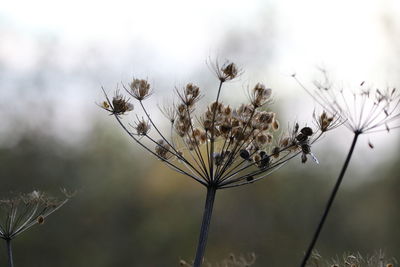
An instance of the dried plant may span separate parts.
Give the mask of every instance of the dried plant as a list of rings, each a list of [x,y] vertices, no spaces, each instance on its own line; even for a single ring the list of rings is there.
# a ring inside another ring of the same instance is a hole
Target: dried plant
[[[382,251],[380,251],[370,255],[364,256],[359,253],[345,253],[340,257],[336,257],[335,259],[327,260],[322,257],[319,253],[315,252],[311,255],[310,261],[307,265],[307,267],[393,267],[398,266],[396,259],[392,258],[393,259],[388,259]]]
[[[205,264],[209,267],[249,267],[254,265],[256,261],[256,257],[254,253],[250,253],[247,257],[242,255],[238,257],[233,254],[230,254],[228,258],[221,261],[221,262],[213,264],[209,263]],[[192,267],[193,265],[181,259],[179,265],[183,267]]]
[[[109,97],[103,88],[106,100],[100,106],[114,116],[120,125],[129,135],[136,142],[144,149],[178,172],[187,176],[204,186],[207,190],[206,201],[194,266],[200,266],[203,258],[216,190],[245,185],[259,181],[297,155],[301,153],[301,161],[306,163],[308,156],[314,157],[311,152],[311,145],[325,132],[335,125],[335,117],[324,114],[316,116],[318,129],[313,129],[306,126],[300,129],[297,123],[286,134],[281,130],[276,114],[268,109],[269,104],[272,98],[272,90],[259,83],[249,90],[249,102],[235,108],[225,104],[220,100],[223,84],[238,77],[242,72],[234,63],[228,62],[220,66],[217,62],[211,66],[219,81],[219,85],[216,94],[216,100],[208,105],[204,112],[197,112],[196,107],[202,96],[200,88],[192,83],[175,90],[178,100],[172,106],[162,106],[161,111],[170,122],[170,136],[162,133],[151,117],[143,101],[154,91],[146,80],[134,79],[129,86],[123,86],[127,94],[137,101],[146,118],[140,119],[137,115],[135,124],[123,123],[123,115],[134,109],[129,98],[122,96],[117,89],[113,98]]]
[[[320,81],[315,81],[313,90],[309,89],[300,82],[294,74],[293,77],[302,88],[320,105],[332,116],[334,116],[354,134],[350,148],[338,178],[326,205],[325,209],[302,262],[301,266],[305,267],[318,238],[340,186],[350,161],[359,136],[363,134],[367,134],[385,131],[390,132],[391,129],[399,128],[400,114],[400,92],[395,88],[387,88],[386,90],[376,89],[374,90],[370,87],[366,86],[365,82],[361,82],[359,86],[356,90],[348,90],[336,87],[330,80],[325,70],[321,70],[324,78]],[[370,147],[373,148],[373,144],[369,143]]]
[[[0,199],[0,237],[6,241],[8,254],[9,266],[13,267],[13,261],[11,243],[13,239],[33,226],[37,224],[44,224],[45,218],[57,210],[67,202],[70,196],[70,195],[65,192],[66,197],[64,200],[60,200],[50,197],[39,191],[34,191],[28,194],[21,194],[15,197],[7,199]]]

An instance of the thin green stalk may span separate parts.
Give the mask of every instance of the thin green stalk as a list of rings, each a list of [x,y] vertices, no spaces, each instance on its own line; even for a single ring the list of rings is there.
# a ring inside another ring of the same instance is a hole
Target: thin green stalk
[[[358,138],[361,133],[362,132],[356,132],[355,131],[353,140],[347,156],[341,171],[327,203],[323,214],[316,230],[313,236],[312,240],[302,261],[301,266],[301,267],[305,267],[315,245],[317,241],[324,224],[334,200],[343,179],[345,173],[349,164],[351,158]]]
[[[8,265],[9,267],[13,267],[14,266],[13,261],[12,250],[11,243],[11,239],[6,239],[7,248],[8,260]]]
[[[207,187],[207,193],[205,205],[202,222],[199,238],[196,254],[196,255],[193,267],[200,267],[203,261],[204,254],[206,246],[209,229],[212,214],[213,206],[215,198],[217,188],[215,186],[211,185],[211,186]]]

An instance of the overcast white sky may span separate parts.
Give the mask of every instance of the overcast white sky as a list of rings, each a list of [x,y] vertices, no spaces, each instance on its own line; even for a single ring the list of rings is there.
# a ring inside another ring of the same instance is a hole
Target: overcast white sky
[[[372,77],[376,82],[387,81],[387,70],[382,64],[390,53],[390,49],[384,27],[384,16],[391,16],[391,19],[397,19],[400,9],[399,0],[348,0],[326,1],[316,0],[294,1],[289,0],[273,1],[246,1],[224,0],[186,1],[182,0],[160,1],[93,1],[64,0],[54,1],[49,0],[27,1],[14,0],[2,1],[0,9],[0,24],[5,31],[9,28],[16,32],[18,44],[13,40],[1,40],[3,52],[8,54],[8,61],[26,64],[26,54],[31,52],[24,43],[33,36],[50,34],[56,36],[71,47],[78,47],[97,42],[117,54],[132,46],[132,41],[138,44],[139,48],[150,50],[155,57],[154,61],[167,60],[174,64],[189,66],[194,62],[202,61],[211,54],[220,53],[218,37],[235,27],[251,31],[256,24],[267,27],[272,19],[271,30],[275,32],[273,43],[279,43],[275,48],[275,63],[280,71],[285,72],[307,70],[318,64],[324,64],[346,78]],[[248,40],[250,47],[253,40]]]
[[[57,60],[59,83],[72,82],[67,67],[75,68],[79,66],[88,71],[84,75],[93,74],[96,81],[92,84],[80,84],[78,80],[69,87],[81,90],[77,98],[76,91],[60,90],[55,86],[47,92],[60,100],[62,105],[73,107],[64,114],[62,109],[56,112],[55,118],[62,117],[63,132],[70,134],[65,128],[65,122],[74,118],[74,125],[79,125],[75,118],[80,115],[79,107],[89,101],[93,103],[94,94],[100,85],[110,86],[133,75],[148,77],[152,80],[153,76],[171,76],[167,83],[184,83],[199,66],[207,70],[204,63],[209,56],[231,57],[244,63],[249,75],[246,79],[262,79],[274,88],[279,88],[276,94],[278,99],[288,95],[287,104],[295,112],[305,104],[298,104],[297,97],[302,90],[294,91],[295,86],[289,76],[295,71],[303,81],[309,81],[314,77],[316,65],[326,67],[334,78],[341,82],[358,83],[365,80],[378,86],[392,85],[400,82],[399,76],[400,64],[395,60],[400,54],[396,37],[400,32],[400,0],[306,0],[302,1],[280,0],[255,0],[251,1],[223,0],[218,1],[212,0],[195,1],[181,0],[102,1],[96,0],[35,0],[2,0],[0,6],[0,70],[6,70],[9,75],[14,72],[25,73],[37,67],[41,56],[53,51],[48,61]],[[56,44],[55,53],[49,46],[54,38]],[[84,94],[83,86],[91,87],[90,93]],[[3,87],[0,92],[3,97],[8,94]],[[7,77],[0,77],[0,81],[7,81]],[[97,64],[102,70],[96,73]],[[12,88],[12,81],[7,84]]]

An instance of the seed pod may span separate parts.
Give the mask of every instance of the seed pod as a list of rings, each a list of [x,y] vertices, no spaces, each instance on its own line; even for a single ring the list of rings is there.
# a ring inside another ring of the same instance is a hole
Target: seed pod
[[[39,216],[37,219],[38,224],[43,224],[44,222],[44,217],[43,216]]]

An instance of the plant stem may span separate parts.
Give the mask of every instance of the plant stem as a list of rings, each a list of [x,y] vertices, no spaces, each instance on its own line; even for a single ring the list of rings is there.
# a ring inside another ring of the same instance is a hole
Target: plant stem
[[[6,239],[7,248],[8,256],[8,263],[9,267],[13,267],[14,266],[13,261],[12,250],[11,243],[11,239]]]
[[[344,175],[346,171],[353,153],[358,137],[361,133],[355,131],[353,140],[345,161],[341,171],[334,187],[327,203],[323,214],[316,230],[313,236],[312,240],[304,257],[301,264],[301,267],[305,267],[308,260],[317,241],[321,231],[329,212],[334,200],[343,179]]]
[[[203,261],[203,258],[206,246],[210,223],[212,214],[213,206],[215,198],[217,188],[213,185],[212,185],[208,187],[207,188],[207,193],[205,205],[202,222],[199,238],[196,254],[196,255],[193,267],[200,267]]]

